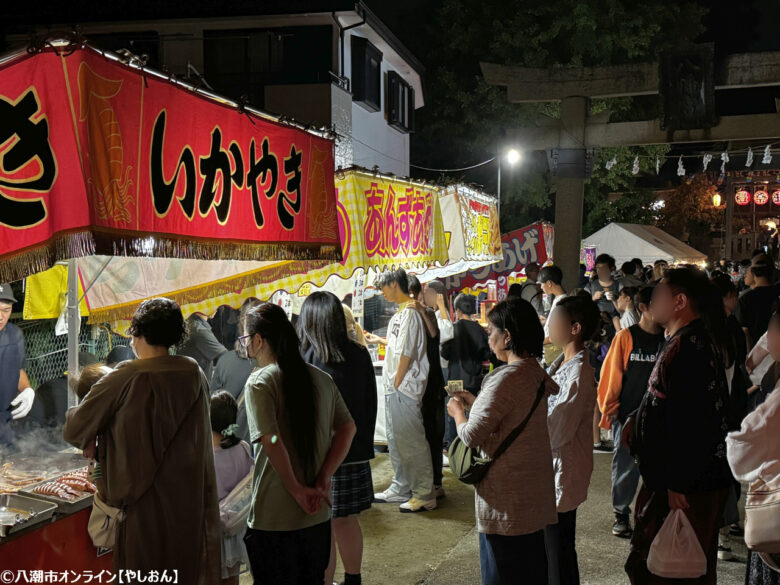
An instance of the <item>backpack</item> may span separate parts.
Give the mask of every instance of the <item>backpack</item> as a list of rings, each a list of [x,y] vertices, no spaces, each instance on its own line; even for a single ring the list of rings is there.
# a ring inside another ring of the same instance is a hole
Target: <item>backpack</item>
[[[240,444],[245,450],[249,456],[253,461],[252,467],[245,477],[241,479],[226,497],[219,502],[220,521],[223,533],[223,536],[232,536],[246,529],[248,516],[252,503],[252,482],[254,470],[254,461],[251,448],[246,442],[242,441]]]

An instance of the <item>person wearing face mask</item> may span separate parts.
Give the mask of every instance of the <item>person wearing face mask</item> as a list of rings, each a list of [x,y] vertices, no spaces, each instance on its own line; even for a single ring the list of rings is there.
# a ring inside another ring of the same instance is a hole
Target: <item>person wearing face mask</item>
[[[250,439],[255,444],[257,453],[253,482],[253,492],[247,532],[244,538],[254,582],[278,585],[322,585],[331,555],[331,480],[346,457],[356,433],[356,426],[334,380],[320,369],[305,363],[301,355],[299,337],[282,308],[271,303],[264,303],[248,311],[241,322],[243,333],[239,338],[248,355],[258,366],[249,377],[245,390]]]
[[[16,420],[26,417],[32,408],[35,397],[35,393],[31,386],[24,368],[25,356],[24,338],[20,329],[15,325],[9,322],[13,306],[17,301],[9,284],[0,284],[0,445],[13,443],[14,434],[9,424],[11,420]]]
[[[180,343],[185,334],[185,323],[179,306],[168,298],[154,298],[141,303],[130,325],[131,344],[138,359],[123,362],[94,385],[81,403],[67,411],[63,434],[64,440],[83,450],[87,458],[95,458],[95,438],[100,437],[98,460],[105,485],[99,496],[108,505],[122,510],[125,516],[118,521],[114,553],[114,570],[143,571],[177,570],[180,582],[202,585],[219,583],[221,534],[209,412],[209,385],[196,361],[187,357],[169,355],[170,348]]]

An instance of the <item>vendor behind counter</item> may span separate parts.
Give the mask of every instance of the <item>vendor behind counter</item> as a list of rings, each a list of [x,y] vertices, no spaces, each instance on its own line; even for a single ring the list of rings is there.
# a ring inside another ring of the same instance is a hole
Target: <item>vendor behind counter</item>
[[[42,427],[49,428],[61,427],[65,421],[65,414],[68,407],[68,384],[67,373],[65,372],[59,377],[46,381],[38,387],[35,393],[35,399],[29,414],[24,420],[13,423],[13,427],[16,432]],[[115,346],[106,357],[105,364],[113,369],[117,364],[135,358],[131,348],[127,346]],[[96,356],[88,352],[79,352],[78,360],[79,370],[100,362]]]
[[[24,367],[25,357],[24,338],[20,329],[9,321],[13,310],[13,306],[17,301],[9,284],[0,284],[0,445],[13,443],[14,434],[10,424],[12,420],[18,420],[27,416],[34,402],[35,394],[31,387]]]

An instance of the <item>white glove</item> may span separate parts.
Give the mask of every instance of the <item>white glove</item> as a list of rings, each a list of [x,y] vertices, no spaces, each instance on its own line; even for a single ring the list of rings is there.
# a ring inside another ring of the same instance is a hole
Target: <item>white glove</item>
[[[11,406],[18,406],[13,410],[11,412],[12,418],[15,420],[25,417],[31,411],[35,397],[35,393],[33,389],[28,387],[21,392],[19,394],[11,403]]]

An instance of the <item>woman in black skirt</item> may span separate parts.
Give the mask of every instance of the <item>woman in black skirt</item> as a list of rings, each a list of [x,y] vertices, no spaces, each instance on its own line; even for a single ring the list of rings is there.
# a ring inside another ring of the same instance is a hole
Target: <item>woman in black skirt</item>
[[[342,306],[337,297],[330,292],[314,292],[302,304],[299,326],[302,353],[305,361],[323,370],[333,378],[357,426],[357,432],[348,455],[332,479],[332,508],[334,536],[330,564],[325,576],[325,584],[332,584],[336,561],[336,542],[345,570],[345,585],[360,585],[363,544],[363,539],[358,517],[360,512],[370,508],[373,497],[373,486],[369,460],[374,457],[373,441],[377,410],[376,382],[372,361],[366,348],[349,338]]]

